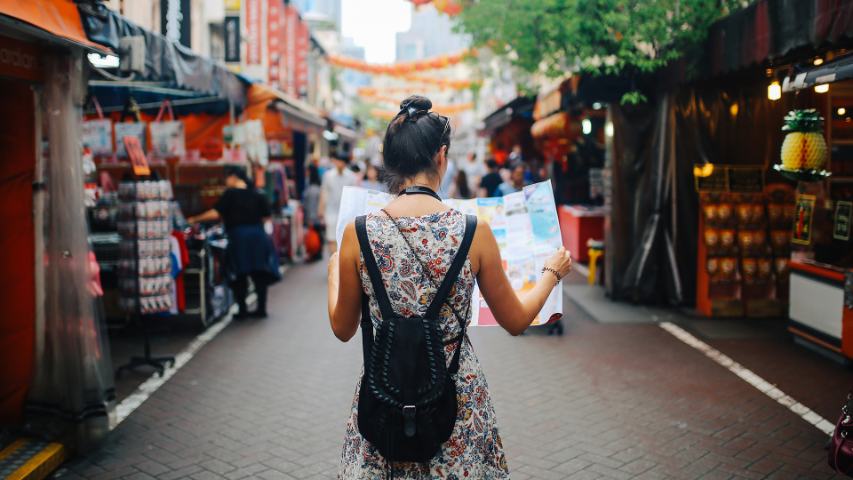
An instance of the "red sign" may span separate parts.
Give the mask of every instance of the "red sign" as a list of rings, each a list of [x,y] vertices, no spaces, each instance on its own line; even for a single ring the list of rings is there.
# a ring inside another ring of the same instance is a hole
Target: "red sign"
[[[31,44],[6,37],[0,36],[0,76],[6,76],[33,81],[38,81],[42,79],[42,74],[41,67],[39,63],[39,51],[37,47]]]
[[[285,7],[282,1],[278,0],[268,0],[268,6],[267,43],[268,83],[279,88],[282,75],[282,65],[283,49],[285,41]]]
[[[150,169],[138,137],[134,136],[125,136],[122,138],[132,166],[134,175],[139,176],[146,176],[150,175]]]
[[[249,65],[260,65],[262,62],[262,14],[261,10],[262,4],[262,0],[245,0],[245,16],[247,37],[246,40],[246,63]]]

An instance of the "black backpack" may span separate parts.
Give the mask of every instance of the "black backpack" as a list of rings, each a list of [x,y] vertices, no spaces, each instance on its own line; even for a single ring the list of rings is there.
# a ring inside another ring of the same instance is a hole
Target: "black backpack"
[[[394,313],[368,239],[364,216],[358,217],[354,223],[366,267],[380,310],[382,322],[374,338],[367,297],[363,297],[361,326],[363,343],[364,371],[361,383],[358,405],[358,427],[362,436],[377,448],[387,462],[428,462],[451,436],[457,415],[457,390],[452,375],[458,371],[462,345],[465,337],[467,317],[454,313],[461,324],[461,334],[450,342],[456,343],[456,349],[449,367],[445,364],[444,344],[439,327],[439,314],[465,262],[478,221],[475,216],[467,215],[464,236],[454,259],[424,317],[404,317]],[[435,285],[435,281],[409,244],[412,254],[420,262],[425,276]]]

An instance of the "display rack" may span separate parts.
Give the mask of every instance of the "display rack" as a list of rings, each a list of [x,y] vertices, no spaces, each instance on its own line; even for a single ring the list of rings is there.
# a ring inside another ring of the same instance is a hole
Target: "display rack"
[[[122,182],[119,186],[119,197],[120,201],[118,227],[121,238],[118,275],[120,296],[119,306],[130,315],[135,316],[143,326],[144,336],[144,355],[134,357],[126,364],[117,369],[116,375],[120,376],[123,371],[145,366],[154,367],[162,377],[167,365],[174,365],[174,357],[155,357],[151,355],[149,322],[152,316],[169,312],[172,307],[171,291],[173,284],[170,254],[171,249],[170,238],[171,231],[170,204],[172,197],[171,184],[166,180],[152,181],[142,181]]]

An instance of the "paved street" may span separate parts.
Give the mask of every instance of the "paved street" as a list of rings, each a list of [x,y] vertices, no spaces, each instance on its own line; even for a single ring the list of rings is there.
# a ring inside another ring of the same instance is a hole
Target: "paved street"
[[[496,329],[477,329],[470,334],[491,386],[513,479],[624,479],[833,478],[825,462],[825,434],[654,324],[597,324],[567,301],[566,336],[553,338],[536,331],[516,339]],[[337,469],[344,428],[361,362],[359,341],[342,344],[331,335],[325,313],[325,263],[291,268],[285,280],[271,291],[271,319],[233,323],[114,431],[100,451],[62,468],[58,478],[121,479],[283,479],[334,478]],[[849,374],[823,359],[815,363],[849,380]]]

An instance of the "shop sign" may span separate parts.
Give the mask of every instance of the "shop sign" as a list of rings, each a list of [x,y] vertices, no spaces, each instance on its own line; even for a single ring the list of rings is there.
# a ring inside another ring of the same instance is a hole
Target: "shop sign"
[[[150,169],[142,147],[138,138],[134,136],[125,136],[122,138],[131,163],[134,175],[139,176],[146,176],[150,175]]]
[[[835,239],[847,241],[850,239],[851,219],[851,215],[853,215],[853,202],[849,201],[837,201],[834,218],[833,237]]]
[[[0,76],[5,76],[33,81],[38,81],[42,79],[42,73],[41,66],[39,62],[39,51],[37,47],[28,43],[6,37],[0,36]]]
[[[191,47],[191,25],[190,0],[161,0],[161,30],[166,38],[187,47]]]
[[[728,188],[730,192],[745,193],[751,193],[762,192],[764,188],[764,169],[761,167],[728,167]]]
[[[245,5],[245,16],[247,37],[246,46],[246,63],[249,65],[261,65],[262,61],[262,35],[261,0],[246,0]]]
[[[226,11],[233,11],[237,12],[240,11],[241,5],[241,0],[224,0],[224,6]]]
[[[225,62],[234,63],[240,63],[240,17],[237,15],[230,15],[225,17],[224,24]]]
[[[810,245],[812,236],[812,224],[816,199],[815,195],[802,194],[798,194],[795,204],[795,215],[792,233],[792,238],[791,242],[800,245]]]

